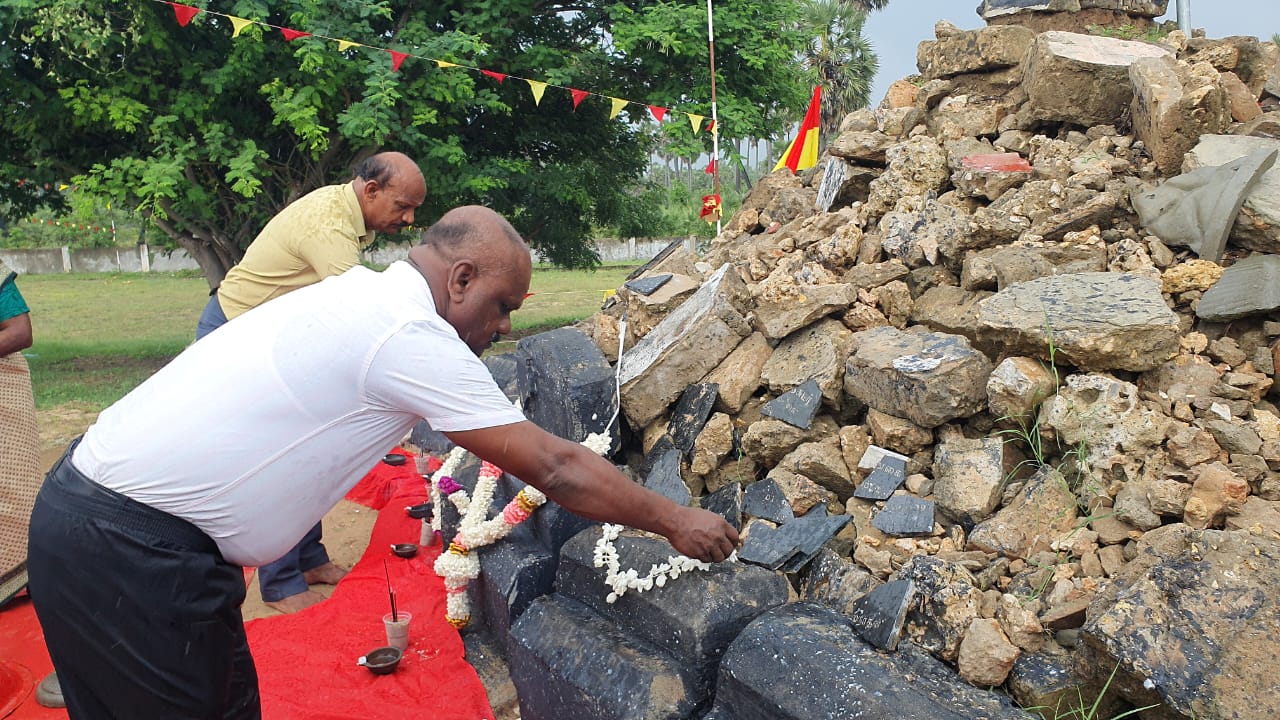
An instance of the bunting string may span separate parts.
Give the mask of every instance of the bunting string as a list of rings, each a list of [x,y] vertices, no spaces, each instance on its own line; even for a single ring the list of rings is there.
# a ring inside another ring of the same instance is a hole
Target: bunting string
[[[646,108],[655,121],[662,123],[673,109],[595,92],[512,75],[492,70],[377,46],[346,39],[326,36],[166,0],[152,0],[171,7],[179,26],[186,28],[197,15],[204,14],[223,18],[230,22],[233,38],[238,38],[248,26],[257,25],[279,32],[286,42],[309,38],[336,43],[339,53],[356,47],[386,53],[391,57],[392,72],[398,72],[407,58],[432,63],[439,69],[458,68],[479,73],[501,83],[508,79],[522,81],[528,85],[535,105],[539,106],[547,87],[567,91],[571,96],[574,112],[586,97],[593,96],[608,100],[610,104],[609,119],[614,119],[629,105],[638,105]],[[718,135],[714,117],[704,127],[705,115],[681,111],[688,119],[695,137],[703,130]]]

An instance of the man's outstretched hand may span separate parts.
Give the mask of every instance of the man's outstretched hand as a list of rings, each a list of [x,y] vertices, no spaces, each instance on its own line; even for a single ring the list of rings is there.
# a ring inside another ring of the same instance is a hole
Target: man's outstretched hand
[[[678,552],[704,562],[721,562],[736,550],[738,539],[738,531],[719,515],[705,510],[683,507],[674,520],[672,532],[666,538]]]

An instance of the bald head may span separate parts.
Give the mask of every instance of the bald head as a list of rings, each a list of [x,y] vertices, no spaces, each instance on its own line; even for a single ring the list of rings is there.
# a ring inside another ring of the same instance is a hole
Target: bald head
[[[415,210],[425,201],[426,191],[425,180],[421,171],[412,159],[400,152],[383,152],[371,156],[357,166],[351,185],[356,194],[366,228],[377,232],[394,233],[413,223]]]
[[[421,244],[409,250],[410,260],[426,278],[439,314],[458,331],[459,336],[476,354],[480,353],[500,336],[510,332],[510,313],[523,303],[531,279],[531,260],[528,246],[507,220],[493,210],[480,206],[463,206],[450,211],[425,231]]]
[[[449,211],[423,233],[421,245],[431,249],[440,257],[452,261],[465,257],[471,257],[481,261],[500,259],[507,259],[512,255],[529,255],[528,247],[513,226],[498,213],[486,207],[473,205],[455,208]]]

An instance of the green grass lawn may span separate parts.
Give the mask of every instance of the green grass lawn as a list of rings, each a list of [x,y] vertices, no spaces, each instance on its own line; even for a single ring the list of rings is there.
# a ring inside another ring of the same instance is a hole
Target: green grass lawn
[[[19,278],[19,286],[30,307],[35,343],[27,352],[37,407],[43,408],[76,401],[98,410],[111,404],[184,349],[193,339],[196,322],[207,300],[208,287],[203,278],[180,273],[26,275]],[[527,334],[569,324],[594,313],[601,305],[605,292],[620,285],[634,265],[603,267],[594,271],[568,271],[536,267],[531,282],[532,297],[512,316],[516,334]]]

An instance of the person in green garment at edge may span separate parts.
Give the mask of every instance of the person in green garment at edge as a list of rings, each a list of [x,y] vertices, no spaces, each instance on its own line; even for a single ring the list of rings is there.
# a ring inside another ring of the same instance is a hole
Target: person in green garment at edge
[[[27,586],[27,531],[32,508],[42,482],[39,454],[39,441],[29,369],[22,352],[33,344],[33,334],[29,308],[17,285],[17,274],[0,259],[0,607],[16,597]],[[42,705],[58,708],[63,706],[55,675],[51,672],[37,688],[37,700]]]

